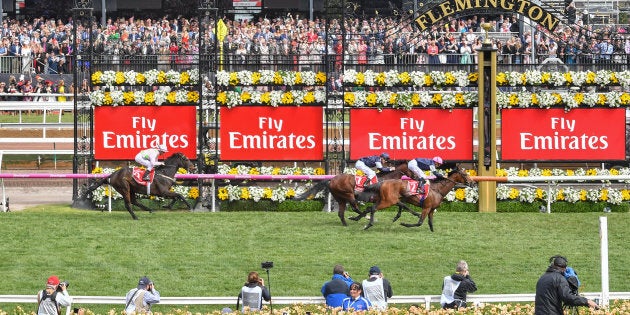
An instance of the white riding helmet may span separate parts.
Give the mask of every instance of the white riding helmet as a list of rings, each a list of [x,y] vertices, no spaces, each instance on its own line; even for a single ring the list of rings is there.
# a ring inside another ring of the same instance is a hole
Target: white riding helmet
[[[160,144],[155,148],[158,149],[159,151],[166,152],[164,153],[168,152],[167,148],[164,144]]]

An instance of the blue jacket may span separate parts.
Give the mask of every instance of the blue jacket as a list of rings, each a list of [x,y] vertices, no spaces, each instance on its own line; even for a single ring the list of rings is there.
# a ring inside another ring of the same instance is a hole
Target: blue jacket
[[[360,296],[356,299],[351,298],[353,297],[349,297],[343,300],[343,310],[365,311],[369,309],[371,306],[371,304],[369,300],[361,296]]]
[[[332,307],[341,307],[343,300],[349,296],[349,286],[354,282],[350,277],[346,278],[342,275],[338,274],[334,274],[331,280],[327,282],[322,286],[321,291],[323,296],[325,297],[327,306]]]
[[[379,164],[381,160],[380,156],[376,155],[372,156],[370,156],[361,158],[358,160],[360,160],[367,166],[373,168],[371,167],[375,167],[378,165],[375,163],[379,162]]]

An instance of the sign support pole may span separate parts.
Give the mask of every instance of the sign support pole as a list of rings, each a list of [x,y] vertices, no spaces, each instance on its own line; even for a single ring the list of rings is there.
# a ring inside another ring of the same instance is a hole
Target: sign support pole
[[[478,53],[478,88],[479,92],[478,119],[478,175],[483,176],[496,176],[497,155],[496,144],[496,116],[497,112],[496,93],[496,55],[497,51],[493,46],[488,36],[489,23],[483,23],[482,27],[485,31],[485,38],[481,48]],[[483,181],[478,184],[479,192],[478,212],[496,212],[496,182],[492,181]]]

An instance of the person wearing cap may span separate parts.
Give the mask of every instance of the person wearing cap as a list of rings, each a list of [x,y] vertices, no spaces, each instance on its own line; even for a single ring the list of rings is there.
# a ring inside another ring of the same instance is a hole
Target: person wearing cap
[[[390,282],[385,278],[383,276],[382,272],[378,266],[372,266],[369,271],[368,279],[362,281],[363,296],[370,301],[371,305],[382,311],[386,310],[388,306],[387,299],[393,297],[393,291]]]
[[[449,276],[444,277],[440,302],[443,309],[451,309],[466,308],[466,298],[468,293],[476,292],[477,288],[476,284],[470,276],[467,262],[461,259],[456,266],[455,273]]]
[[[148,277],[144,276],[139,279],[137,287],[132,289],[126,294],[125,301],[125,310],[126,314],[141,313],[147,313],[151,311],[151,307],[152,305],[160,302],[160,293],[156,290],[153,282]]]
[[[371,168],[377,168],[381,172],[389,172],[394,171],[395,167],[384,167],[383,165],[389,162],[390,158],[388,153],[383,152],[379,155],[369,156],[358,159],[355,164],[355,167],[363,172],[368,178],[368,184],[375,184],[378,182],[375,171]]]
[[[142,165],[146,168],[143,178],[144,181],[150,181],[150,174],[154,167],[159,165],[163,165],[163,163],[158,161],[159,156],[169,151],[164,144],[160,144],[155,147],[143,150],[138,153],[135,158],[136,162]]]
[[[342,301],[342,309],[345,311],[367,311],[372,305],[369,300],[362,296],[362,284],[354,282],[356,283],[351,284],[350,289],[350,296],[346,298]]]
[[[264,285],[264,279],[259,276],[258,272],[253,271],[248,274],[247,282],[243,286],[240,291],[237,300],[236,309],[239,309],[239,301],[243,300],[242,301],[242,306],[241,311],[245,312],[245,308],[248,307],[250,311],[256,311],[262,309],[262,303],[263,299],[266,301],[270,301],[271,297],[269,290]]]
[[[593,301],[579,295],[572,294],[569,284],[564,274],[566,271],[568,262],[566,258],[562,256],[553,256],[550,260],[550,264],[546,271],[539,279],[536,285],[535,304],[535,315],[560,315],[564,314],[563,309],[563,304],[570,306],[588,306],[597,310],[598,304]]]
[[[332,308],[341,307],[344,299],[348,297],[350,293],[349,288],[352,283],[354,283],[353,279],[349,275],[345,270],[342,264],[338,264],[334,266],[333,271],[332,280],[325,282],[321,289],[321,294],[325,297],[327,306]]]
[[[61,307],[68,307],[72,304],[72,299],[67,290],[67,283],[65,282],[60,283],[59,277],[52,275],[47,279],[46,288],[38,292],[37,297],[38,306],[37,315],[59,315]]]
[[[418,186],[419,192],[420,194],[424,193],[424,182],[426,182],[428,178],[424,171],[429,171],[438,178],[444,177],[436,169],[443,164],[443,160],[440,156],[436,156],[430,159],[426,158],[417,158],[413,159],[408,162],[408,168],[416,175],[418,180],[421,182]]]

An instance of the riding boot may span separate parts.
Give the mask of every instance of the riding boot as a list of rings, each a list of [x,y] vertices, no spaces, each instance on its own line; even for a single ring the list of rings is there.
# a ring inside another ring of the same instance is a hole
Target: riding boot
[[[424,187],[426,182],[425,179],[420,179],[418,180],[418,184],[417,193],[420,195],[424,195],[425,192]]]
[[[145,170],[144,174],[142,179],[145,181],[150,181],[150,172],[149,170]]]

